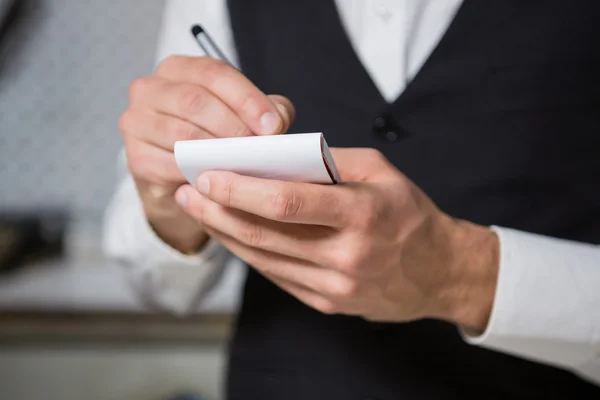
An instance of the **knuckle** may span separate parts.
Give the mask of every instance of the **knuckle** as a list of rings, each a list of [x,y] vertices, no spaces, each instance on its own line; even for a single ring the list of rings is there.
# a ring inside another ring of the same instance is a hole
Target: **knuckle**
[[[242,114],[253,117],[258,118],[265,112],[269,110],[264,107],[259,107],[263,103],[265,99],[258,98],[260,97],[254,93],[247,93],[243,98],[242,102],[239,106],[239,112]]]
[[[331,315],[335,314],[338,312],[338,308],[336,303],[328,299],[321,299],[317,301],[316,300],[315,309],[318,311],[324,314]]]
[[[230,67],[225,62],[208,57],[203,57],[199,59],[201,63],[199,67],[202,71],[202,76],[207,85],[212,85],[222,77],[225,73],[229,71]]]
[[[252,247],[261,247],[263,240],[263,232],[261,227],[256,224],[252,223],[248,223],[244,229],[242,233],[243,241]]]
[[[221,195],[222,197],[223,204],[227,206],[232,206],[234,201],[235,188],[236,184],[234,179],[215,179],[211,181],[211,193],[215,193]]]
[[[354,275],[359,272],[362,268],[362,257],[360,248],[355,249],[345,248],[341,250],[334,253],[333,258],[334,265],[340,270],[350,275]]]
[[[171,76],[176,75],[186,61],[186,57],[178,55],[170,55],[160,62],[156,70],[157,74],[165,76]]]
[[[148,77],[141,77],[133,80],[128,89],[128,94],[130,103],[137,103],[139,99],[143,97],[148,85]]]
[[[274,103],[279,104],[283,106],[283,111],[282,115],[283,121],[285,125],[284,127],[286,131],[290,128],[295,119],[295,114],[296,112],[295,107],[291,100],[286,97],[279,95],[270,95],[266,96]]]
[[[329,293],[334,297],[343,299],[352,297],[357,294],[358,290],[358,286],[357,282],[351,279],[344,277],[337,277],[332,279],[328,283],[329,289]]]
[[[201,132],[199,128],[192,124],[183,122],[178,120],[172,120],[172,127],[169,128],[170,133],[175,141],[184,140],[182,141],[199,139],[201,136]]]
[[[126,135],[130,132],[133,125],[133,120],[134,118],[131,111],[130,110],[126,110],[126,111],[122,113],[118,121],[118,128],[122,135]]]
[[[355,266],[355,260],[353,256],[348,249],[342,249],[333,254],[333,262],[336,267],[341,270],[345,272],[349,272],[353,270]]]
[[[362,228],[366,231],[371,231],[376,224],[377,220],[378,219],[377,214],[374,209],[371,207],[364,210],[364,211],[360,217],[360,224]]]
[[[252,136],[253,134],[249,127],[234,114],[227,104],[211,104],[210,112],[205,112],[206,116],[212,120],[215,128],[211,133],[219,137],[229,136],[240,137]]]
[[[298,214],[302,206],[300,198],[296,194],[293,190],[285,190],[283,189],[278,192],[273,201],[273,214],[276,219],[285,220],[293,217]]]
[[[144,154],[138,150],[136,146],[128,145],[126,147],[126,152],[127,162],[128,168],[134,177],[142,177],[145,175],[145,171],[143,167],[145,165],[144,158]]]
[[[252,136],[253,134],[251,130],[244,124],[243,123],[238,126],[237,126],[234,131],[234,136],[237,137]]]
[[[197,115],[202,111],[205,105],[206,101],[206,97],[204,92],[197,87],[189,88],[184,90],[180,96],[180,102],[179,106],[183,114],[192,116]]]
[[[149,182],[160,184],[169,184],[177,178],[173,174],[173,167],[163,162],[157,160],[149,155],[144,150],[144,146],[141,146],[137,140],[132,140],[125,145],[126,151],[126,159],[128,168],[134,178]]]

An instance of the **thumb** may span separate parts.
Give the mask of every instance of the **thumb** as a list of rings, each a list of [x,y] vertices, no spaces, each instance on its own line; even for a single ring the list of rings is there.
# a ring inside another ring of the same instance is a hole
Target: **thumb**
[[[269,95],[268,97],[271,101],[276,107],[281,118],[282,122],[278,131],[277,134],[285,133],[289,130],[295,119],[295,109],[291,101],[284,96],[276,95]]]
[[[390,163],[382,153],[375,149],[371,148],[330,148],[335,163],[341,177],[342,181],[352,182],[376,181],[389,179],[390,176],[396,176],[398,173],[397,169]]]

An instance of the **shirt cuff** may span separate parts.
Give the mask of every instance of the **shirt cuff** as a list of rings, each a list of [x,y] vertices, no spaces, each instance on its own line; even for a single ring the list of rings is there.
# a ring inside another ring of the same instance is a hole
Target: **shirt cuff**
[[[567,368],[577,368],[600,358],[598,351],[600,347],[600,262],[600,248],[593,245],[567,241],[499,227],[493,227],[500,240],[500,268],[493,307],[487,329],[479,336],[461,330],[461,334],[468,343],[515,355],[523,358]]]
[[[220,276],[230,254],[222,245],[211,238],[203,249],[195,254],[184,254],[170,246],[159,238],[146,219],[141,206],[132,205],[127,211],[126,224],[122,222],[120,228],[126,231],[113,239],[123,241],[114,244],[113,248],[121,246],[123,257],[118,257],[118,250],[116,260],[127,270],[130,281],[143,301],[150,306],[180,315],[188,314],[197,307],[203,295],[208,292]],[[128,225],[127,229],[122,225]]]
[[[194,253],[183,253],[170,246],[159,237],[149,223],[143,212],[137,212],[133,221],[134,230],[138,235],[139,245],[144,249],[152,249],[151,255],[153,263],[163,263],[176,264],[180,266],[185,266],[196,267],[215,257],[222,247],[218,242],[211,238],[200,250]]]

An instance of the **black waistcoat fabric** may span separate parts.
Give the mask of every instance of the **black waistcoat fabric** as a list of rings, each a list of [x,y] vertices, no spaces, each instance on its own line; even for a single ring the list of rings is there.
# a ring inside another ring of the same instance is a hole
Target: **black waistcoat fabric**
[[[542,0],[464,1],[448,30],[416,76],[392,105],[382,98],[354,52],[341,23],[333,0],[228,0],[229,11],[242,71],[265,92],[286,95],[296,104],[297,118],[291,132],[324,132],[331,147],[376,147],[428,194],[446,213],[481,224],[492,224],[598,244],[600,240],[600,63],[600,3],[596,0]],[[227,391],[229,400],[379,399],[534,398],[600,398],[600,388],[562,370],[465,344],[454,325],[429,320],[405,324],[374,324],[355,317],[323,315],[307,307],[250,269],[244,291],[244,299],[230,351]]]

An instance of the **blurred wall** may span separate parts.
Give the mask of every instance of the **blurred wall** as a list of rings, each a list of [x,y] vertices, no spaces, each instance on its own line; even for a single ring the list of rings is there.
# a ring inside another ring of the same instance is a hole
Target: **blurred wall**
[[[17,0],[21,2],[17,18],[0,39],[0,210],[57,206],[70,208],[77,219],[99,221],[115,184],[115,167],[122,141],[117,126],[119,115],[127,105],[127,87],[133,78],[151,72],[164,0]],[[194,389],[207,395],[209,399],[219,399],[224,359],[223,343],[166,344],[147,346],[100,346],[84,343],[66,343],[62,346],[33,343],[17,346],[5,345],[0,336],[0,398],[17,400],[46,399],[51,400],[98,399],[160,400],[175,392]],[[97,265],[69,267],[48,269],[49,281],[28,276],[24,284],[35,289],[24,298],[56,293],[72,294],[71,284],[81,292],[83,284],[79,277],[89,274],[94,287],[103,284],[94,279]],[[24,289],[11,280],[5,286],[17,291]],[[110,275],[112,281],[123,284],[122,277]]]
[[[67,206],[73,210],[75,216],[96,219],[101,217],[115,183],[115,167],[121,141],[117,126],[119,115],[127,105],[127,86],[133,78],[150,72],[153,68],[155,47],[164,0],[22,0],[17,19],[0,40],[0,209],[10,207]]]

